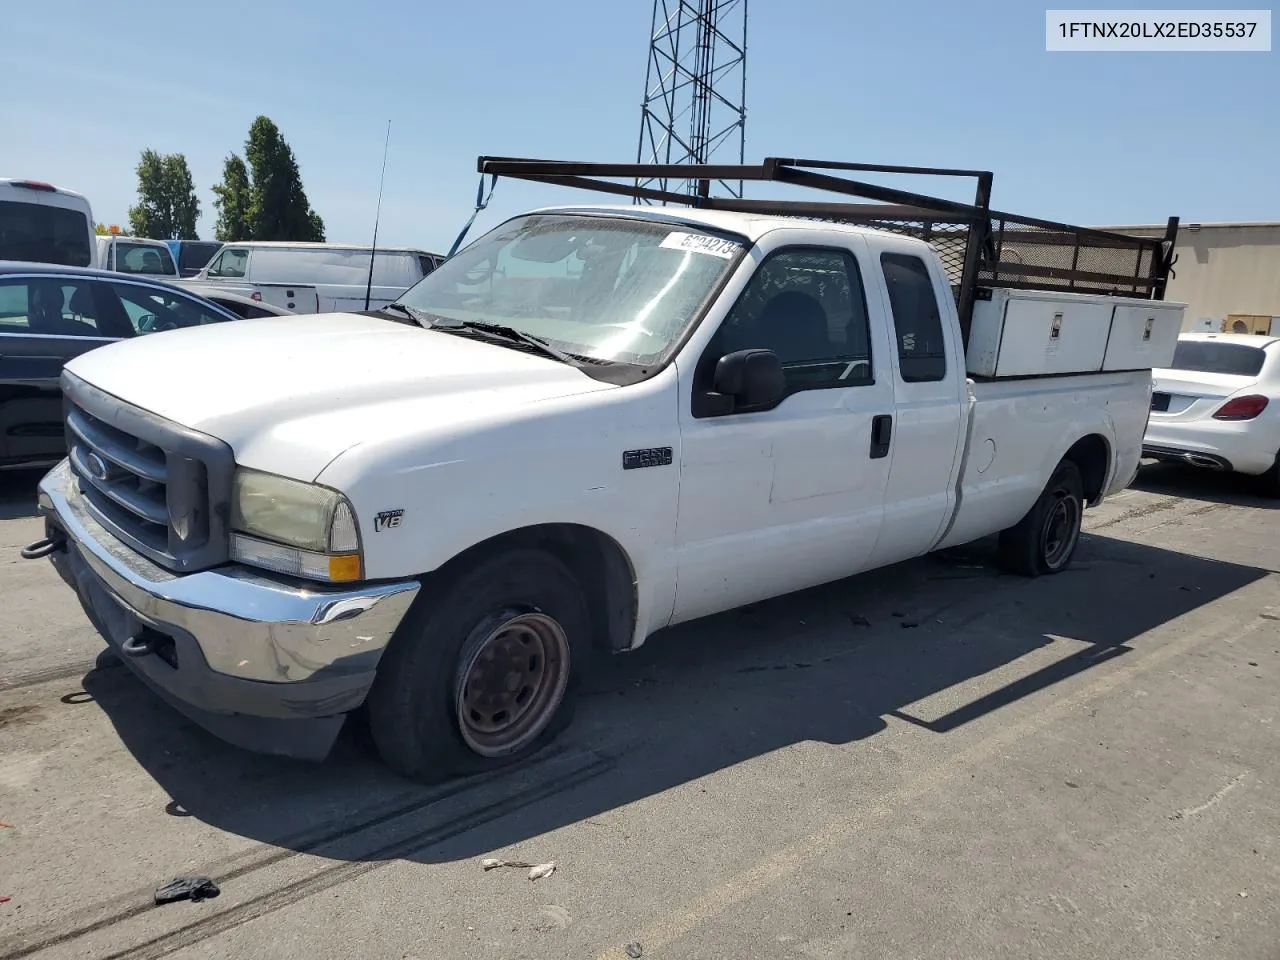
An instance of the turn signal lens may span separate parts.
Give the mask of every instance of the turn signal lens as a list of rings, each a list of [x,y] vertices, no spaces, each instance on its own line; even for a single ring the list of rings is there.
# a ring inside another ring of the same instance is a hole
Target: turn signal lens
[[[356,554],[329,556],[329,580],[335,582],[351,582],[361,579],[361,557]]]
[[[1234,421],[1249,420],[1256,418],[1268,405],[1268,398],[1261,395],[1247,395],[1231,399],[1212,415],[1214,419]]]

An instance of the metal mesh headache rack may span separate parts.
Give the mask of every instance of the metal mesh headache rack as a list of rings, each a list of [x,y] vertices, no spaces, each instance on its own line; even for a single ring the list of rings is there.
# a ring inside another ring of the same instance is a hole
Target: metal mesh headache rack
[[[1179,218],[1169,218],[1164,238],[1144,238],[1000,212],[989,207],[993,174],[987,171],[771,158],[758,165],[690,165],[588,163],[480,156],[477,168],[482,175],[513,178],[599,192],[640,200],[679,204],[704,209],[764,214],[861,225],[924,239],[936,249],[951,281],[966,343],[975,299],[993,287],[1039,289],[1162,300],[1172,262]],[[971,205],[838,176],[835,172],[857,172],[974,179],[976,197]],[[709,195],[713,180],[785,183],[870,202],[752,199]],[[693,192],[682,193],[641,185],[656,180],[675,180],[697,185]]]

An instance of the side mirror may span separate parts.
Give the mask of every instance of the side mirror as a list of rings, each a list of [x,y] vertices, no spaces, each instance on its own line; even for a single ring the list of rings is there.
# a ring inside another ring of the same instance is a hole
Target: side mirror
[[[785,378],[781,363],[774,351],[762,349],[747,349],[734,352],[721,357],[716,366],[713,381],[713,391],[732,400],[734,409],[755,408],[775,404],[782,399],[785,392]]]

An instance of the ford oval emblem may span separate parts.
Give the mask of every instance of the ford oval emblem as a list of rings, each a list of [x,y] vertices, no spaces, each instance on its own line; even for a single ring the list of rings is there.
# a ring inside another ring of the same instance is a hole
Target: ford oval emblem
[[[109,467],[103,458],[95,452],[89,452],[85,458],[87,468],[91,476],[100,481],[106,481],[109,476]]]

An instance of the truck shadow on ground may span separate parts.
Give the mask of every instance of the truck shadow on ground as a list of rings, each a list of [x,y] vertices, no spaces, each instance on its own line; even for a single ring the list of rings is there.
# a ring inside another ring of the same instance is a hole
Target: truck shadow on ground
[[[1186,465],[1150,461],[1145,463],[1131,486],[1142,491],[1190,500],[1267,509],[1280,509],[1280,497],[1267,495],[1262,478],[1232,473],[1222,473]]]
[[[994,571],[988,544],[973,545],[673,628],[653,637],[640,651],[607,661],[584,689],[575,723],[554,747],[509,772],[441,787],[421,787],[396,777],[378,763],[358,727],[350,732],[327,762],[315,765],[253,755],[226,746],[176,715],[120,665],[92,670],[83,686],[113,722],[125,745],[173,799],[167,810],[285,850],[312,852],[342,863],[396,860],[439,862],[487,854],[803,741],[855,747],[833,747],[832,762],[857,764],[857,743],[885,729],[888,715],[910,721],[940,736],[1153,642],[1147,632],[1268,575],[1264,570],[1202,559],[1097,535],[1084,536],[1072,571],[1033,582]],[[920,701],[1056,643],[1064,649],[1051,663],[930,721],[911,708]]]

